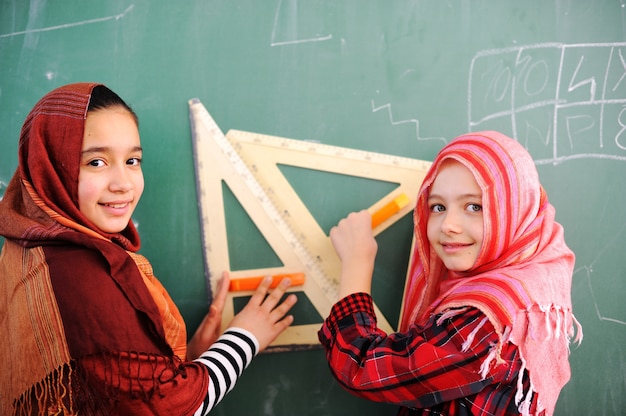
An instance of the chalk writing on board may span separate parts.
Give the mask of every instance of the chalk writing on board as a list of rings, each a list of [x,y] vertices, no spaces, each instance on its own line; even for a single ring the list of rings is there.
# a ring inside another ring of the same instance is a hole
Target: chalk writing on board
[[[0,181],[0,199],[1,201],[3,197],[7,187],[7,183],[6,183],[1,180]]]
[[[396,125],[407,124],[407,123],[415,125],[415,133],[416,139],[420,141],[429,140],[441,140],[444,144],[447,142],[445,138],[441,137],[424,137],[420,136],[420,125],[418,119],[394,120],[393,114],[391,108],[391,104],[389,103],[383,105],[377,106],[376,105],[372,99],[371,103],[372,107],[372,112],[374,113],[384,109],[386,110],[391,124]]]
[[[593,272],[592,268],[589,266],[585,266],[576,270],[574,274],[580,273],[584,273],[587,281],[593,302],[595,310],[597,316],[600,321],[605,321],[614,323],[626,326],[626,321],[622,320],[612,317],[604,315],[604,312],[599,304],[594,292],[592,276]]]
[[[601,321],[606,321],[626,326],[626,309],[622,308],[618,309],[624,316],[618,316],[620,312],[614,310],[612,313],[605,310],[600,302],[604,296],[597,293],[605,289],[606,283],[603,279],[604,272],[595,269],[602,269],[604,257],[608,256],[612,256],[611,251],[618,247],[624,246],[619,239],[623,236],[626,229],[626,222],[620,226],[616,226],[611,238],[607,238],[605,244],[601,246],[595,258],[588,264],[576,269],[574,274],[583,273],[584,277],[587,282],[597,317]],[[594,272],[598,278],[594,279]],[[615,294],[614,290],[610,293]]]
[[[59,25],[33,29],[27,29],[22,31],[3,34],[0,34],[0,38],[10,37],[15,36],[48,31],[63,29],[71,27],[103,22],[111,20],[118,20],[122,18],[135,7],[131,4],[128,8],[121,13],[114,15],[91,19],[70,23]]]
[[[569,44],[547,43],[482,51],[476,54],[471,62],[468,86],[468,123],[470,131],[493,129],[508,133],[522,143],[533,155],[537,164],[559,163],[571,159],[596,158],[626,161],[626,43]]]
[[[321,12],[325,6],[320,2],[301,2],[287,1],[283,7],[283,1],[279,0],[276,9],[271,37],[271,47],[303,43],[324,41],[332,39],[332,34],[320,34],[319,32],[323,27],[323,19],[310,19],[310,16],[323,16],[323,14],[312,9],[320,9]]]

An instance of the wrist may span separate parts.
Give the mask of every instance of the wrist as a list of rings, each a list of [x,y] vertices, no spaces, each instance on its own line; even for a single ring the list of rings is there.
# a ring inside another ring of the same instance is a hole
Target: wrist
[[[342,268],[338,293],[339,297],[342,298],[351,294],[361,292],[371,294],[371,285],[373,270],[373,265],[370,266],[366,264],[361,264],[357,267],[354,266],[350,267]]]
[[[243,337],[248,339],[252,344],[249,346],[253,347],[251,351],[252,351],[253,355],[257,355],[260,350],[260,346],[259,341],[255,335],[250,331],[246,329],[239,326],[228,326],[220,338],[223,338],[229,334],[227,333],[236,333]]]

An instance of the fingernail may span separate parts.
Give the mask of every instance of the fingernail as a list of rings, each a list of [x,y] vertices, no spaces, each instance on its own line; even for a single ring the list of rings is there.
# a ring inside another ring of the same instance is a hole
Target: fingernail
[[[281,285],[286,288],[290,286],[291,284],[291,279],[289,278],[284,278],[283,280],[282,278]]]

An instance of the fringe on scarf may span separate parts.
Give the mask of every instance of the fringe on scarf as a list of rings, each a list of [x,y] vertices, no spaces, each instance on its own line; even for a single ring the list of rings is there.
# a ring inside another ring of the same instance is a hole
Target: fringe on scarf
[[[128,352],[126,353],[104,353],[85,357],[80,360],[80,385],[86,387],[94,385],[102,387],[97,394],[91,391],[86,391],[88,397],[97,399],[101,404],[95,403],[95,405],[115,408],[120,400],[124,399],[123,395],[132,400],[140,400],[149,403],[156,394],[161,398],[165,396],[161,391],[161,386],[170,383],[175,383],[178,376],[186,377],[185,370],[179,358],[145,353]],[[81,394],[81,399],[86,395]]]
[[[175,383],[178,376],[186,377],[185,370],[178,358],[151,354],[131,352],[122,354],[116,353],[105,353],[89,356],[64,364],[41,380],[30,387],[13,402],[13,416],[51,416],[55,415],[74,416],[86,414],[99,416],[110,415],[120,401],[126,399],[150,402],[154,395],[164,396],[160,390],[161,386],[168,383]]]
[[[43,379],[33,385],[14,401],[13,406],[13,415],[17,416],[44,415],[61,415],[68,416],[77,415],[74,409],[74,400],[72,388],[73,370],[72,366],[68,364],[64,364],[48,375]]]
[[[576,342],[580,345],[583,339],[582,326],[570,311],[557,305],[539,305],[538,308],[543,315],[546,338],[558,340],[564,338],[567,345],[567,351],[570,352],[570,342]],[[533,397],[537,398],[536,414],[540,414],[545,408],[530,378],[529,383],[530,387],[527,392],[523,392],[523,382],[524,376],[527,371],[527,364],[525,358],[520,354],[522,365],[518,375],[517,384],[517,389],[514,400],[522,416],[530,416]],[[481,364],[480,371],[481,378],[485,379],[493,366],[504,363],[501,354],[503,345],[510,341],[512,326],[504,326],[503,334],[499,334],[500,341],[491,348],[490,352]],[[469,334],[462,346],[462,352],[469,350],[477,332],[489,320],[485,316],[474,330]],[[447,319],[462,313],[468,309],[467,307],[446,309],[437,319],[438,326]],[[534,328],[532,320],[528,319],[528,336],[534,340],[541,336],[537,334],[538,328]],[[526,313],[532,312],[529,308]]]

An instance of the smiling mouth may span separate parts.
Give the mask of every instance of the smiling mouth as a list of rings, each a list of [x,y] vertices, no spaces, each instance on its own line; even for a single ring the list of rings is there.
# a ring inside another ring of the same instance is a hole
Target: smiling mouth
[[[101,203],[100,205],[111,208],[118,209],[127,207],[130,203],[131,202],[126,202],[122,203]]]
[[[441,247],[446,253],[451,254],[458,253],[463,251],[472,245],[473,244],[467,243],[441,243]]]
[[[470,243],[442,243],[440,244],[444,247],[454,248],[465,247],[471,245]]]

